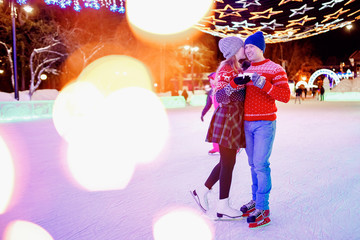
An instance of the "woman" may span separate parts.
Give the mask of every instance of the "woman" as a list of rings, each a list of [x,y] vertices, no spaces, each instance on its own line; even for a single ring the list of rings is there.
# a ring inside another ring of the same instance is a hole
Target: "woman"
[[[241,148],[245,148],[245,137],[243,127],[243,116],[245,93],[245,84],[250,81],[250,77],[246,77],[242,75],[243,71],[238,60],[245,59],[244,48],[244,42],[238,37],[231,36],[220,40],[219,45],[220,50],[225,58],[220,64],[216,72],[216,82],[215,95],[218,102],[219,106],[215,111],[212,118],[207,135],[206,141],[219,144],[220,156],[220,161],[213,169],[204,185],[190,192],[195,200],[205,213],[208,209],[208,204],[207,195],[215,183],[219,180],[220,191],[219,192],[219,202],[216,215],[220,218],[224,217],[233,218],[241,217],[243,213],[241,211],[234,209],[229,206],[229,194],[232,178],[232,174],[236,159],[237,149]]]

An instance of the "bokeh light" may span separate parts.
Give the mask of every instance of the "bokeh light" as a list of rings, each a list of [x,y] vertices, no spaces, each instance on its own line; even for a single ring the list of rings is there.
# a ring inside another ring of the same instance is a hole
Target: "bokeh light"
[[[103,116],[107,116],[106,122],[107,132],[111,132],[114,136],[114,141],[118,142],[118,147],[121,151],[124,157],[138,163],[145,162],[149,162],[154,159],[164,146],[168,136],[169,125],[165,109],[161,101],[153,92],[140,88],[133,87],[120,90],[114,93],[107,98],[102,109],[104,111]]]
[[[192,210],[184,208],[180,208],[169,212],[158,219],[155,223],[153,227],[153,234],[155,240],[170,240],[168,239],[177,240],[208,240],[213,239],[213,228],[209,220],[204,218],[196,212]]]
[[[53,240],[52,236],[45,230],[41,227],[33,223],[25,221],[19,220],[9,223],[5,230],[4,235],[2,239],[7,240],[23,240],[27,239],[46,240]]]
[[[6,210],[9,204],[14,190],[15,172],[13,161],[9,150],[5,142],[0,135],[0,214],[3,214]]]
[[[126,1],[127,17],[130,25],[147,33],[163,35],[172,35],[180,33],[187,30],[192,27],[200,21],[202,17],[206,15],[213,5],[214,0],[184,0],[180,1],[176,0],[132,0],[130,1]]]
[[[134,172],[135,166],[136,163],[122,156],[121,148],[119,148],[117,141],[106,135],[112,135],[106,133],[102,134],[97,134],[89,138],[85,138],[80,142],[73,141],[69,143],[68,150],[68,155],[67,159],[69,168],[72,175],[81,186],[90,191],[100,191],[124,189],[128,184]]]
[[[76,82],[69,85],[61,91],[55,102],[53,117],[55,126],[60,135],[68,141],[67,164],[71,174],[78,183],[87,190],[95,191],[123,189],[129,184],[137,163],[148,163],[154,160],[163,148],[167,139],[169,127],[166,111],[159,97],[151,91],[151,77],[146,67],[139,61],[129,57],[111,55],[98,60],[88,66],[80,75]]]
[[[95,128],[89,129],[89,134],[79,141],[72,140],[69,142],[68,157],[68,163],[72,174],[82,186],[89,190],[107,190],[124,189],[130,181],[137,163],[149,162],[155,159],[165,144],[168,132],[168,123],[165,110],[161,102],[155,94],[145,89],[133,87],[131,88],[125,88],[115,92],[106,98],[100,108],[97,115],[92,117],[92,120],[97,123]],[[96,124],[88,124],[94,126]]]
[[[150,90],[152,90],[152,83],[150,71],[146,67],[145,65],[138,60],[134,58],[122,55],[109,55],[101,58],[93,62],[86,67],[82,72],[76,81],[84,82],[83,81],[92,83],[104,96],[106,96],[120,89],[128,87],[138,87]]]
[[[92,83],[84,82],[75,82],[63,88],[56,99],[53,108],[53,121],[56,129],[61,136],[68,141],[71,138],[81,138],[93,128],[97,126],[90,126],[95,121],[92,121],[92,116],[96,114],[97,106],[103,102],[104,97]]]

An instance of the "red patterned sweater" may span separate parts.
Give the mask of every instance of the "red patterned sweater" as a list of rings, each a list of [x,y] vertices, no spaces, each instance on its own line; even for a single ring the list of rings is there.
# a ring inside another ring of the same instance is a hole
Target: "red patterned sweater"
[[[244,119],[247,121],[252,121],[265,120],[274,121],[276,118],[277,106],[276,108],[275,100],[277,100],[286,103],[290,100],[290,89],[288,83],[288,79],[285,71],[280,65],[275,63],[268,59],[266,59],[260,62],[252,63],[250,67],[246,71],[246,73],[252,73],[256,72],[260,75],[266,78],[265,86],[261,89],[253,85],[252,81],[246,84],[245,113]]]

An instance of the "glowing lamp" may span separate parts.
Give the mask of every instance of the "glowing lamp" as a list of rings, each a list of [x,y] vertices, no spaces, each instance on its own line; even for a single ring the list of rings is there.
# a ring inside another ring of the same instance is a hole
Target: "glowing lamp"
[[[22,8],[28,13],[30,13],[34,10],[33,9],[31,6],[27,5]]]
[[[47,79],[47,75],[45,74],[41,74],[40,77],[41,80],[46,80]]]

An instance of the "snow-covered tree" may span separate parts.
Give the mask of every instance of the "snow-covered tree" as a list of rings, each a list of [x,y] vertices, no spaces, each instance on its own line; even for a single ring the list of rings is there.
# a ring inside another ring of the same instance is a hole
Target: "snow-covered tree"
[[[50,73],[54,75],[58,75],[59,73],[58,67],[56,64],[60,62],[66,56],[66,52],[64,51],[64,47],[63,43],[55,39],[51,39],[47,46],[39,48],[34,49],[31,54],[30,59],[30,67],[31,77],[30,82],[29,93],[30,99],[33,94],[39,87],[42,81],[41,77],[43,73]]]

